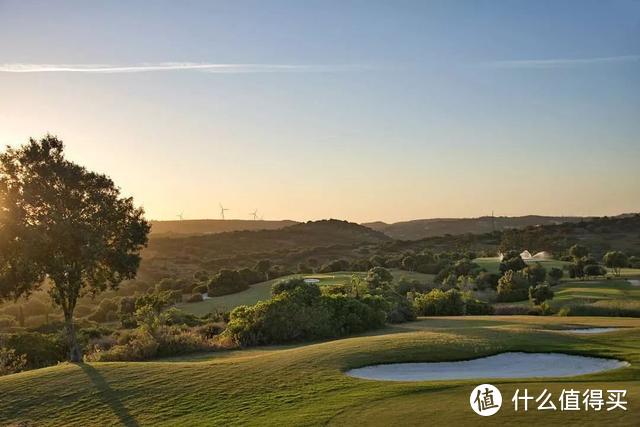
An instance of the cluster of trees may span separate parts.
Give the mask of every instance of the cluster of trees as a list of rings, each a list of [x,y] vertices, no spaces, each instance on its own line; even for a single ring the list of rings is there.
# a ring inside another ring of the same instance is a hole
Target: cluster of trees
[[[283,276],[284,275],[292,274],[292,272],[286,271],[274,267],[270,260],[260,260],[253,269],[245,268],[238,270],[224,269],[220,271],[209,280],[206,286],[206,290],[209,296],[220,296],[239,292],[247,289],[250,285]],[[195,290],[200,291],[204,290],[201,286]]]
[[[480,315],[487,315],[493,313],[493,307],[488,303],[475,299],[468,293],[461,292],[457,289],[450,289],[446,291],[439,289],[434,289],[427,293],[417,294],[414,298],[414,305],[419,315],[432,316]]]
[[[499,268],[503,275],[499,278],[497,288],[496,287],[498,301],[506,302],[521,301],[529,298],[536,306],[554,297],[550,286],[557,285],[564,274],[562,269],[554,267],[548,271],[539,263],[535,263],[528,265],[522,259],[517,251],[509,251],[504,254]]]
[[[272,289],[272,298],[252,306],[239,306],[230,313],[229,323],[225,334],[241,345],[253,345],[290,342],[343,336],[381,327],[388,322],[402,322],[415,319],[415,313],[407,297],[399,294],[394,284],[392,274],[383,267],[375,267],[369,271],[365,279],[355,274],[349,284],[322,288],[312,283],[306,283],[301,279],[293,279],[275,283]]]
[[[603,266],[597,261],[595,257],[591,256],[587,247],[582,245],[576,244],[569,249],[569,255],[563,259],[573,262],[569,267],[569,276],[572,278],[591,278],[607,275],[607,270],[605,267],[612,269],[615,276],[619,276],[622,268],[634,267],[634,265],[638,265],[638,261],[637,257],[630,257],[621,251],[610,251],[605,253],[602,259]]]

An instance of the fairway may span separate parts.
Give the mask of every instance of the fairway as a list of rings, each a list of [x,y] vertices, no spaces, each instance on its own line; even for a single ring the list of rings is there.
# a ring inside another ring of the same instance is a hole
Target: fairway
[[[503,424],[546,425],[550,423],[592,425],[637,425],[640,419],[640,319],[494,316],[482,317],[427,318],[356,337],[297,346],[271,347],[199,355],[154,362],[69,364],[0,377],[0,423],[38,420],[39,425],[342,425],[424,425],[426,420],[433,425]],[[491,380],[502,392],[504,401],[501,411],[489,419],[478,417],[469,406],[469,394],[482,380],[430,381],[408,383],[365,380],[348,377],[343,373],[348,369],[381,363],[462,360],[512,351],[564,353],[627,360],[632,366],[607,372],[571,378]],[[528,388],[532,394],[547,388],[557,398],[563,388],[581,390],[592,388],[627,389],[628,411],[574,412],[544,411],[514,412],[510,399],[517,388]],[[588,326],[618,327],[622,330],[599,335],[581,336],[551,332],[546,329]]]
[[[260,301],[266,300],[270,298],[272,285],[277,282],[294,278],[312,278],[320,280],[318,284],[327,286],[341,284],[345,284],[350,282],[352,275],[356,274],[363,278],[366,276],[367,272],[336,272],[334,273],[300,274],[286,276],[252,285],[246,290],[236,293],[212,298],[199,302],[178,304],[177,307],[189,313],[201,316],[211,312],[220,311],[224,312],[229,311],[238,306],[243,305],[252,305]],[[398,281],[403,278],[410,280],[416,280],[422,283],[432,283],[434,275],[396,269],[390,269],[395,281]]]

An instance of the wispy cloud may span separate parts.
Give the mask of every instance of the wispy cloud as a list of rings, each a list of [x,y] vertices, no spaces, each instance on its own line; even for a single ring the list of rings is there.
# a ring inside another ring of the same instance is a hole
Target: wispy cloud
[[[640,61],[640,55],[624,55],[622,56],[596,57],[586,58],[567,58],[545,59],[502,60],[492,61],[483,63],[480,65],[494,68],[517,68],[536,69],[563,68],[583,66],[636,62]]]
[[[354,69],[363,69],[368,67],[357,65],[308,65],[286,64],[230,64],[218,63],[166,62],[164,63],[148,63],[128,65],[88,64],[26,64],[22,63],[0,64],[0,72],[5,73],[133,73],[167,71],[196,71],[212,73],[264,73],[287,72],[333,72]]]

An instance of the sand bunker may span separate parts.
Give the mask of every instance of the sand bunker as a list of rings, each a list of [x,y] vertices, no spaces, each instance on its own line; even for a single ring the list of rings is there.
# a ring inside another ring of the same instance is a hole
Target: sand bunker
[[[628,279],[627,281],[633,286],[640,286],[640,280],[634,279]]]
[[[605,327],[595,327],[593,328],[581,328],[571,329],[555,330],[558,332],[577,334],[597,334],[615,331],[619,330],[621,328]]]
[[[319,283],[320,281],[320,279],[314,278],[306,278],[302,281],[304,281],[304,283]]]
[[[610,359],[606,359],[555,353],[530,353],[511,352],[467,361],[423,363],[406,363],[375,365],[346,371],[347,375],[358,378],[388,381],[412,381],[469,379],[484,378],[517,378],[566,377],[600,372],[629,366],[628,362]]]

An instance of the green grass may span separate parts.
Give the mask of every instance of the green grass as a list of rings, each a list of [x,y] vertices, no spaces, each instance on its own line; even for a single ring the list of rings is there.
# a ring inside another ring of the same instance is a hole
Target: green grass
[[[634,286],[625,280],[599,280],[597,281],[579,281],[563,283],[554,288],[555,295],[554,302],[566,304],[568,303],[591,302],[602,300],[631,300],[640,301],[640,286]]]
[[[606,301],[628,303],[637,302],[640,309],[640,286],[631,285],[627,280],[622,279],[601,280],[567,281],[553,287],[554,297],[550,302],[551,307],[556,310],[562,307],[577,304],[587,304],[599,301]],[[525,301],[506,303],[498,303],[498,305],[528,305],[530,301]]]
[[[488,317],[426,318],[366,335],[333,341],[294,346],[261,348],[180,358],[163,361],[128,363],[61,364],[57,366],[0,378],[0,425],[30,420],[38,425],[102,426],[119,425],[462,425],[638,425],[640,414],[640,319],[496,316]],[[344,370],[376,363],[459,360],[479,357],[506,351],[560,352],[616,358],[629,361],[632,366],[610,372],[570,378],[489,380],[503,392],[504,404],[499,413],[487,419],[477,416],[469,407],[469,393],[482,379],[435,382],[384,382],[355,379],[342,374]],[[546,387],[557,398],[562,388],[582,390],[593,388],[628,390],[629,411],[605,412],[514,412],[510,400],[515,389],[527,387],[531,393],[539,393]],[[576,336],[549,331],[562,326],[618,326],[626,329],[602,335]]]
[[[279,281],[297,277],[312,278],[316,278],[320,280],[319,285],[332,285],[348,283],[354,273],[362,277],[366,276],[366,272],[335,272],[337,273],[319,274],[295,275],[287,276],[253,285],[247,290],[233,294],[213,298],[200,302],[179,304],[178,308],[190,313],[200,316],[215,311],[228,311],[240,305],[252,305],[260,301],[269,299],[271,294],[271,288],[273,284]],[[390,269],[396,281],[404,277],[409,280],[416,280],[426,283],[432,283],[434,275],[432,275],[395,269]]]

